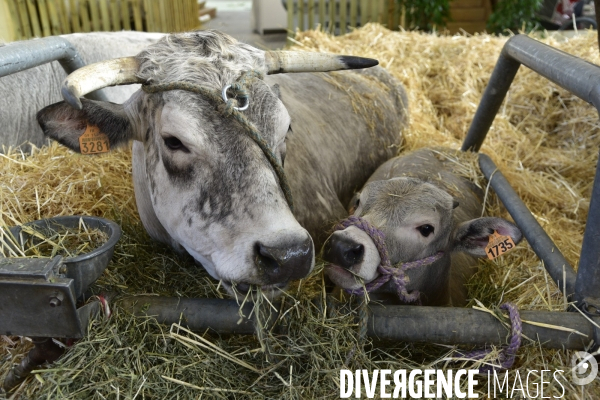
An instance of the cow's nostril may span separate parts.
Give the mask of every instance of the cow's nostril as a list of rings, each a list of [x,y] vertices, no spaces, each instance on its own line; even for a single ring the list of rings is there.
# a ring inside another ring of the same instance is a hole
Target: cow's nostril
[[[268,284],[273,284],[287,282],[291,280],[304,278],[311,269],[314,257],[313,244],[308,234],[306,239],[296,243],[287,243],[269,246],[257,241],[254,247],[255,264],[259,270],[261,274],[265,277]]]
[[[347,236],[334,233],[326,244],[324,248],[323,256],[326,261],[344,268],[349,269],[360,263],[363,259],[365,251],[364,245],[355,241]]]
[[[364,246],[361,244],[357,244],[350,246],[346,252],[344,253],[344,257],[347,261],[348,263],[353,265],[361,261],[364,254]]]
[[[263,245],[262,243],[258,242],[255,246],[255,252],[256,256],[255,260],[258,267],[266,271],[274,271],[280,267],[278,260],[276,259],[276,255],[271,254],[273,249]]]

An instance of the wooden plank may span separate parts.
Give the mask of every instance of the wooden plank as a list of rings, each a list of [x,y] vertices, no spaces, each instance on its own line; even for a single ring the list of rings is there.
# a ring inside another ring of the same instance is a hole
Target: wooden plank
[[[131,30],[132,28],[131,24],[130,7],[130,1],[128,0],[121,0],[121,10],[122,22],[122,26],[124,30]]]
[[[29,17],[32,30],[34,37],[42,37],[42,31],[39,19],[36,5],[35,0],[27,0],[27,4],[26,2]],[[11,0],[9,0],[8,3],[11,3]]]
[[[113,31],[119,31],[122,29],[121,26],[120,16],[119,5],[117,0],[110,0],[111,27]],[[107,0],[99,0],[102,1],[109,1]]]
[[[159,5],[160,9],[159,14],[160,20],[161,32],[169,32],[169,28],[168,24],[166,11],[167,7],[166,2],[165,0],[159,0]]]
[[[464,9],[451,9],[450,12],[452,22],[479,22],[486,21],[486,10],[482,7],[478,8]]]
[[[96,32],[102,30],[100,19],[99,4],[98,6],[97,0],[89,0],[89,8],[91,20],[91,29]]]
[[[347,0],[340,0],[339,6],[340,8],[339,13],[340,35],[344,35],[346,33],[347,21]]]
[[[90,21],[89,14],[89,0],[80,0],[79,3],[79,13],[81,21],[81,31],[85,33],[91,31]]]
[[[288,35],[289,37],[293,37],[295,33],[294,20],[294,5],[293,0],[287,0],[287,25]]]
[[[184,26],[181,20],[182,15],[183,17],[182,4],[182,0],[174,0],[173,3],[174,7],[172,7],[172,16],[174,23],[173,31],[180,32],[184,31]]]
[[[330,0],[329,3],[329,33],[331,34],[335,34],[335,29],[336,23],[335,25],[336,17],[335,13],[336,9],[336,4],[335,0]]]
[[[141,9],[142,5],[140,0],[132,0],[133,17],[134,21],[134,29],[137,31],[143,31],[142,15],[142,11]]]
[[[194,11],[192,14],[192,24],[191,29],[194,29],[202,27],[201,26],[198,18],[194,16],[198,15],[198,14],[200,7],[197,0],[190,0]]]
[[[12,20],[14,25],[15,39],[17,40],[21,40],[25,39],[19,16],[18,7],[15,0],[7,0],[7,4],[11,20]]]
[[[304,21],[305,20],[304,15],[304,0],[298,0],[298,4],[297,2],[298,8],[297,14],[298,18],[298,28],[301,32],[305,30]]]
[[[27,10],[27,6],[24,0],[18,0],[17,6],[21,25],[24,38],[28,39],[32,37],[32,32],[28,16]],[[44,36],[49,36],[49,34]]]
[[[350,0],[350,9],[349,26],[355,28],[357,25],[357,18],[358,4],[358,0]]]
[[[77,0],[69,0],[70,19],[73,33],[74,32],[81,32],[81,24],[80,24],[78,8],[79,5]]]
[[[101,20],[102,28],[105,31],[111,31],[111,21],[109,9],[109,5],[108,0],[100,0],[99,9],[100,7],[100,16]]]
[[[51,29],[53,35],[58,35],[62,34],[61,23],[58,14],[58,8],[57,4],[55,0],[47,0],[48,11],[50,18]]]
[[[360,3],[361,26],[364,26],[366,23],[371,22],[371,8],[368,0],[361,0]]]
[[[401,11],[402,9],[400,4],[399,3],[395,3],[395,5],[393,15],[393,22],[392,26],[393,30],[399,30],[399,27],[401,23]]]
[[[48,10],[46,2],[46,0],[38,0],[38,6],[39,16],[42,28],[43,36],[51,36],[51,28],[50,19],[48,14]]]
[[[66,5],[66,0],[57,0],[58,4],[59,16],[60,21],[63,34],[67,34],[72,33],[72,30],[70,24],[70,20],[68,12]]]
[[[370,21],[375,22],[379,22],[379,1],[377,0],[371,0]]]
[[[153,5],[151,4],[151,0],[144,0],[145,22],[146,20],[146,31],[151,32],[156,32],[154,25]]]
[[[326,0],[318,0],[319,2],[319,20],[320,28],[323,32],[325,29],[326,24],[325,17],[325,6]]]
[[[151,0],[152,7],[153,9],[154,21],[155,27],[157,32],[165,32],[165,30],[163,30],[161,16],[161,12],[159,0]]]
[[[308,0],[308,6],[307,4],[308,12],[308,29],[311,30],[315,28],[315,7],[314,0]]]
[[[452,34],[459,32],[461,32],[461,29],[469,33],[484,32],[486,27],[486,22],[447,22],[446,29]]]
[[[394,24],[394,19],[395,1],[393,0],[387,0],[387,20],[386,24],[387,28],[392,30],[395,29]]]
[[[458,8],[468,8],[481,7],[483,4],[482,0],[452,0],[450,3],[450,7],[451,9]]]

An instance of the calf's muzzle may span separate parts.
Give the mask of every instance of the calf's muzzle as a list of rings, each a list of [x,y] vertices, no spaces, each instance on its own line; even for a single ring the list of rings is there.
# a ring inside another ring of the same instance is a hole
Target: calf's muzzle
[[[324,247],[323,256],[324,260],[330,263],[346,269],[350,269],[354,266],[362,261],[364,257],[365,249],[363,244],[358,243],[348,236],[339,234],[335,232],[326,243]]]

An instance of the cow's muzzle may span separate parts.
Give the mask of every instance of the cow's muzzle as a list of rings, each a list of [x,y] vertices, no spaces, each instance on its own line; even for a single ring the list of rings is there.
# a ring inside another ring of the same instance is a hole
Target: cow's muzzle
[[[325,261],[351,271],[355,265],[359,264],[363,261],[365,250],[364,245],[345,235],[339,235],[336,231],[324,245],[323,253],[323,257]]]
[[[287,282],[304,278],[309,273],[312,268],[314,260],[314,246],[311,238],[307,235],[305,239],[291,244],[268,245],[261,242],[256,242],[254,249],[254,262],[265,284],[275,284]]]

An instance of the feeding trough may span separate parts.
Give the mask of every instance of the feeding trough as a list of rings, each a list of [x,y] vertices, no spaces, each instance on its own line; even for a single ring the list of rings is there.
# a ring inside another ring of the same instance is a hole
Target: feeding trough
[[[116,223],[102,218],[82,216],[64,216],[32,222],[3,231],[1,239],[2,252],[12,257],[0,258],[0,333],[7,335],[36,336],[71,338],[83,337],[85,324],[81,317],[87,310],[86,306],[77,310],[77,299],[82,297],[87,288],[102,274],[112,256],[115,245],[121,235],[121,229]],[[62,250],[66,255],[54,255]]]

